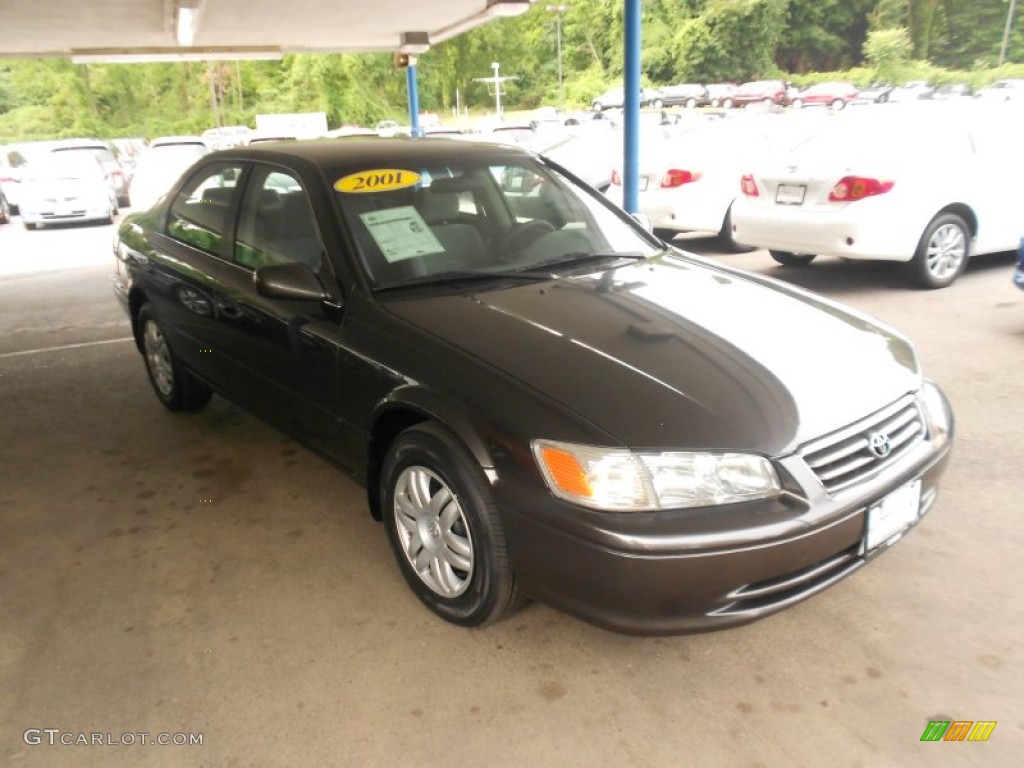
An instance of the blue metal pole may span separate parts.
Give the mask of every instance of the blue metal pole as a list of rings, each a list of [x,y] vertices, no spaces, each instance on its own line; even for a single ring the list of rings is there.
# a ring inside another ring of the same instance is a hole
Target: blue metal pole
[[[407,75],[408,103],[409,107],[410,119],[411,135],[415,137],[422,136],[419,121],[419,107],[417,77],[417,66],[411,65],[406,69]]]
[[[624,110],[623,183],[623,206],[628,213],[638,212],[638,174],[640,83],[641,21],[641,0],[625,0]]]

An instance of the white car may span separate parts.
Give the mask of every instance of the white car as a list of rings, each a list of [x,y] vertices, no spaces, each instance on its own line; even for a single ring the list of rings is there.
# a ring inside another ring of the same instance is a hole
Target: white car
[[[970,110],[949,102],[922,102],[839,113],[831,117],[826,127],[788,155],[755,166],[740,179],[741,192],[732,208],[733,237],[739,242],[769,249],[773,258],[787,267],[809,264],[818,254],[852,259],[906,262],[912,281],[926,288],[942,288],[952,283],[963,270],[970,255],[1015,250],[1024,228],[1024,192],[1018,182],[1024,169],[1024,152],[1016,128],[1024,111],[1000,104],[972,104]]]
[[[204,140],[197,136],[170,136],[155,138],[138,158],[130,187],[130,194],[134,207],[140,210],[147,209],[166,192],[187,168],[210,151]]]
[[[806,138],[810,131],[827,117],[822,110],[796,114],[750,114],[691,123],[682,126],[674,133],[646,136],[651,140],[641,143],[638,201],[639,212],[646,215],[655,233],[664,240],[672,240],[679,232],[707,232],[717,235],[724,246],[731,250],[741,250],[741,246],[733,240],[730,221],[730,208],[739,192],[738,179],[753,163],[789,148]],[[617,204],[622,205],[621,163],[612,176],[612,185],[605,194]]]
[[[20,201],[21,220],[26,229],[33,230],[42,225],[51,223],[95,221],[110,223],[118,212],[118,194],[110,174],[95,154],[84,152],[61,152],[42,156],[32,164],[23,176]]]

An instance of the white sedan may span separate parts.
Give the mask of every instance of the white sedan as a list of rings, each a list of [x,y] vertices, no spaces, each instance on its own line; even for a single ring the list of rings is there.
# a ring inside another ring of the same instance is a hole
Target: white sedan
[[[656,234],[663,239],[672,240],[679,232],[706,232],[716,234],[724,246],[732,250],[743,248],[732,237],[730,209],[739,192],[738,179],[753,163],[788,149],[805,139],[827,115],[820,111],[798,114],[745,114],[734,117],[690,122],[673,133],[645,136],[640,156],[638,201],[639,211],[647,216]],[[617,204],[622,205],[621,164],[612,175],[612,185],[605,194]]]
[[[826,128],[784,157],[759,164],[740,179],[741,194],[732,208],[732,237],[743,243],[768,249],[775,260],[790,267],[808,264],[819,254],[854,259],[907,262],[912,281],[926,288],[943,288],[959,277],[970,255],[1014,250],[1024,230],[1024,193],[1018,181],[1024,168],[1024,151],[1015,132],[1021,114],[1005,106],[973,104],[966,108],[948,103],[917,103],[846,112],[832,117]]]

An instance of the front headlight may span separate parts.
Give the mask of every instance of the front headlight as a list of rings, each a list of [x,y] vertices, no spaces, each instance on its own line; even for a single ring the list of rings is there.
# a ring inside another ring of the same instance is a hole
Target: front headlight
[[[933,442],[937,445],[941,445],[948,441],[953,429],[953,415],[948,401],[938,386],[929,380],[925,380],[920,396],[925,408],[927,418]]]
[[[611,511],[642,511],[709,506],[741,502],[777,496],[780,490],[779,481],[771,462],[755,454],[687,452],[636,453],[629,450],[572,444],[546,440],[534,440],[532,446],[535,458],[548,487],[556,496],[587,507]]]

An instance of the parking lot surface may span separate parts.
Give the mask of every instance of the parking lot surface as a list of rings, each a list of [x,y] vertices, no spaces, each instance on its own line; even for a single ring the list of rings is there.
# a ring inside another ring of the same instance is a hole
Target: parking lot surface
[[[902,330],[915,342],[928,372],[948,393],[957,414],[957,442],[939,501],[924,521],[891,551],[834,588],[758,624],[717,633],[655,639],[613,635],[535,603],[490,629],[460,630],[428,614],[403,583],[380,526],[369,517],[363,490],[322,460],[219,397],[197,414],[173,415],[156,402],[109,286],[111,226],[24,231],[16,221],[0,229],[0,385],[4,439],[0,448],[0,760],[12,765],[315,765],[802,766],[1017,765],[1024,750],[1024,617],[1017,588],[1024,576],[1018,455],[1024,431],[1024,294],[1011,285],[1012,254],[977,259],[953,288],[929,293],[907,288],[897,265],[849,264],[824,258],[799,271],[776,266],[764,251],[725,255],[708,239],[683,239],[681,244],[724,262],[787,280],[857,307]],[[923,743],[920,738],[931,720],[997,721],[986,743]],[[202,735],[202,744],[141,744],[141,735]],[[844,354],[842,349],[807,349],[808,365],[824,365]],[[97,733],[118,744],[60,744]],[[801,344],[800,327],[779,344]]]

